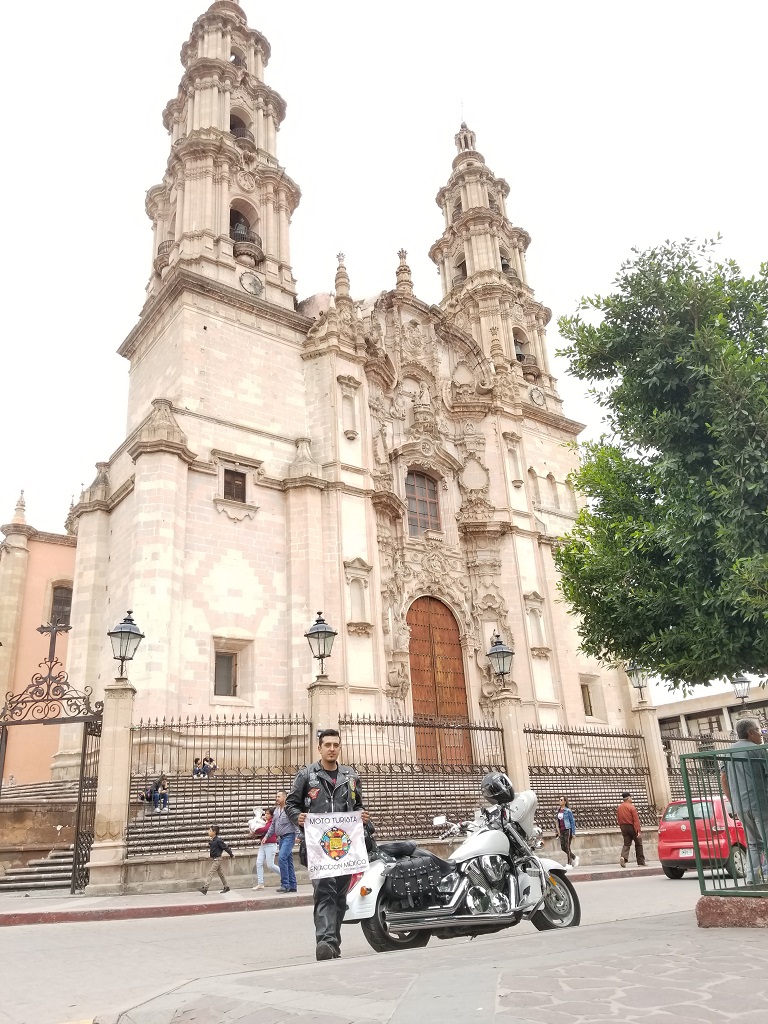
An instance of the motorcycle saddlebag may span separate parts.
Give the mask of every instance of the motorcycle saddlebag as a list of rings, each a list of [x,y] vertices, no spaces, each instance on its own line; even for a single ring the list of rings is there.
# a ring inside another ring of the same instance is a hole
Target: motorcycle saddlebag
[[[441,870],[429,856],[418,856],[401,858],[387,870],[386,889],[388,895],[397,899],[404,899],[434,890],[441,877]]]

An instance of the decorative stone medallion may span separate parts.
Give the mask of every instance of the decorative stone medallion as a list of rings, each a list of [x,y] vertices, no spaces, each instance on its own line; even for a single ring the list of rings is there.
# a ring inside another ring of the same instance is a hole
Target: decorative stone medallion
[[[256,180],[254,175],[249,171],[240,170],[237,175],[237,182],[241,189],[246,192],[251,192],[255,190],[256,186]]]
[[[245,272],[240,275],[240,282],[243,288],[251,294],[258,297],[263,293],[264,286],[260,278],[255,274],[251,272]]]

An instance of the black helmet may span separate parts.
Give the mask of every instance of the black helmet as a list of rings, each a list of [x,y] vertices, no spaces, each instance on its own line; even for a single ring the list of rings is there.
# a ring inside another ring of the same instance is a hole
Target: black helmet
[[[492,804],[504,804],[512,802],[514,798],[514,789],[511,781],[505,773],[497,772],[491,772],[485,776],[481,785],[481,791],[485,798]]]

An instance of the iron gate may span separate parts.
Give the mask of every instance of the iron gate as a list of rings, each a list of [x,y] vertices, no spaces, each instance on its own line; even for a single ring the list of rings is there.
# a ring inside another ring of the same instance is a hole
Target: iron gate
[[[72,687],[55,653],[57,634],[68,632],[71,627],[56,623],[38,627],[38,632],[50,635],[49,655],[38,666],[48,671],[35,673],[29,685],[19,694],[8,693],[0,713],[0,795],[10,727],[29,725],[64,725],[83,723],[77,808],[70,892],[75,893],[88,885],[88,865],[93,844],[103,703],[91,703],[92,689],[86,686],[81,692]]]

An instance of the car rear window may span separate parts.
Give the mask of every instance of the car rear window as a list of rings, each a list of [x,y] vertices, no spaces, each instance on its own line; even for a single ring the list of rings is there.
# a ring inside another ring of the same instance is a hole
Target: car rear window
[[[668,807],[663,816],[663,821],[685,821],[689,820],[689,814],[687,804],[673,804]],[[712,816],[712,805],[708,803],[703,804],[698,802],[694,804],[694,818],[701,820]]]

